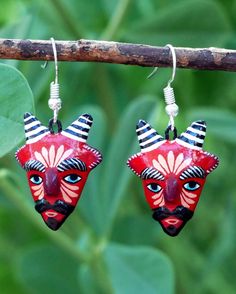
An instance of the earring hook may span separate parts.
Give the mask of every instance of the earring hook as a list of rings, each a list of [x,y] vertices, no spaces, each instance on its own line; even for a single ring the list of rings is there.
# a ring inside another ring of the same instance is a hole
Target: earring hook
[[[169,121],[167,131],[172,130],[171,131],[175,132],[175,130],[174,117],[178,115],[178,106],[175,102],[175,98],[174,91],[171,85],[174,80],[176,72],[176,55],[174,47],[170,44],[167,44],[166,47],[168,47],[170,50],[172,57],[172,75],[168,82],[166,87],[163,89],[166,105],[165,109],[167,114],[169,117]],[[158,69],[156,66],[149,76],[146,78],[148,79],[152,78],[156,73]]]
[[[166,47],[168,47],[170,49],[172,57],[172,76],[170,80],[168,82],[168,86],[170,87],[172,82],[173,82],[175,77],[176,71],[176,55],[174,47],[170,44],[167,44]]]
[[[57,51],[54,38],[51,37],[50,39],[52,43],[53,52],[54,56],[55,72],[55,84],[59,83],[58,82],[58,65],[57,61],[58,63],[57,56]]]
[[[163,89],[166,105],[165,109],[167,114],[169,117],[169,121],[168,128],[166,129],[171,129],[174,133],[175,128],[174,119],[178,114],[178,110],[179,110],[178,106],[175,102],[175,97],[173,87],[172,89],[171,84],[174,80],[176,72],[176,56],[175,51],[173,46],[169,44],[167,44],[166,47],[168,47],[170,49],[172,57],[173,68],[172,71],[172,76],[170,80],[168,81],[167,86]]]
[[[168,44],[164,47],[168,47],[171,51],[172,57],[172,68],[173,66],[172,74],[172,78],[168,81],[168,85],[172,85],[171,84],[174,80],[176,72],[176,54],[174,48],[171,44]],[[147,79],[151,79],[157,72],[157,70],[160,68],[158,67],[154,67],[153,71],[147,76]]]
[[[52,45],[54,58],[55,68],[55,81],[51,82],[50,87],[50,98],[48,102],[49,108],[53,110],[53,123],[56,124],[57,122],[58,114],[61,107],[62,102],[60,98],[59,92],[58,73],[58,63],[56,46],[54,38],[50,38]]]

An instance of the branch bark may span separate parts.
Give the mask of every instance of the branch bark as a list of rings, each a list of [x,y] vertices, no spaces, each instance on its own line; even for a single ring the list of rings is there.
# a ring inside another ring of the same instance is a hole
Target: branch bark
[[[172,67],[172,58],[168,47],[159,47],[137,44],[114,42],[90,40],[81,39],[77,41],[55,41],[59,61],[101,62],[109,63],[135,65],[147,67]],[[236,50],[230,50],[219,48],[187,48],[175,47],[177,62],[177,67],[202,70],[213,70],[236,71]],[[0,39],[0,59],[35,60],[54,60],[51,41],[46,40],[30,40],[8,39]]]

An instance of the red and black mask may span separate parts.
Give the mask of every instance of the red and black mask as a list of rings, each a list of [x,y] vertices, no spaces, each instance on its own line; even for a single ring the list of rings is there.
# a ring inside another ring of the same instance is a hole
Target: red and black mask
[[[26,113],[24,117],[26,141],[26,144],[16,152],[16,157],[20,164],[27,172],[28,181],[33,198],[35,202],[35,210],[40,213],[47,226],[53,230],[57,230],[72,212],[77,204],[90,171],[98,165],[103,159],[100,152],[86,144],[88,133],[93,121],[92,117],[86,113],[82,115],[68,127],[64,130],[55,134],[49,131],[47,127],[41,125],[40,121],[30,113]]]
[[[179,233],[186,223],[193,215],[195,209],[200,197],[207,175],[218,166],[218,158],[211,154],[202,150],[202,146],[204,141],[206,130],[206,125],[204,121],[199,121],[193,122],[187,130],[174,140],[165,139],[158,134],[149,124],[140,119],[136,130],[139,142],[142,151],[129,158],[127,163],[131,170],[142,179],[145,196],[148,203],[153,211],[153,218],[159,222],[166,233],[171,236],[175,236]]]

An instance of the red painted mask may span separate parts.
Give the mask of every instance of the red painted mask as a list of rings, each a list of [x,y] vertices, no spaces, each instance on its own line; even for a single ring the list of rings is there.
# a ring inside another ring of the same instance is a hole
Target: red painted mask
[[[143,186],[146,199],[153,212],[153,218],[159,222],[166,233],[171,236],[175,236],[179,233],[186,223],[193,215],[195,209],[200,197],[207,175],[218,166],[218,158],[211,154],[202,150],[206,129],[206,125],[204,121],[199,121],[193,122],[187,130],[174,140],[166,140],[157,133],[149,124],[140,119],[136,130],[139,142],[142,151],[129,158],[127,163],[131,170],[142,179]]]
[[[38,119],[29,113],[26,113],[24,117],[26,141],[26,145],[20,148],[16,153],[16,157],[20,164],[26,171],[30,188],[35,204],[36,211],[40,213],[47,226],[53,230],[57,230],[63,223],[74,209],[79,199],[87,179],[89,173],[94,168],[103,160],[100,152],[86,144],[89,130],[92,124],[92,117],[86,113],[82,115],[68,127],[64,131],[60,131],[56,134],[50,132],[48,128],[42,126]]]

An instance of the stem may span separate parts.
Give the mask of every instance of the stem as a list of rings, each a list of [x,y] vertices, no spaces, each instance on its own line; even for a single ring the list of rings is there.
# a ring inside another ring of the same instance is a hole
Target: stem
[[[0,188],[4,193],[14,204],[25,217],[29,219],[34,226],[44,233],[44,235],[51,239],[57,246],[59,246],[73,256],[80,262],[85,262],[85,263],[89,262],[89,258],[75,246],[72,240],[66,235],[62,232],[53,232],[43,226],[42,223],[33,210],[24,199],[24,196],[17,190],[14,187],[10,180],[13,179],[15,182],[16,175],[5,169],[0,169]]]
[[[115,37],[116,34],[125,16],[128,9],[129,5],[132,0],[121,0],[120,2],[119,0],[117,7],[114,12],[114,13],[111,18],[109,23],[108,23],[107,27],[102,35],[102,39],[106,40],[110,40]]]
[[[81,40],[75,41],[55,41],[56,45],[59,61],[74,61],[99,62],[134,65],[150,67],[172,67],[172,58],[169,47],[159,47],[137,44],[104,41],[88,40]],[[175,47],[175,51],[177,60],[177,67],[182,68],[205,70],[213,70],[236,71],[236,50],[231,50],[219,48],[187,48]],[[0,59],[35,60],[54,60],[51,41],[37,40],[0,39]]]

